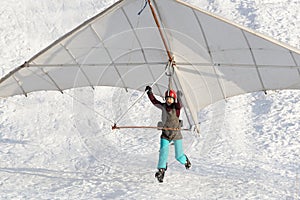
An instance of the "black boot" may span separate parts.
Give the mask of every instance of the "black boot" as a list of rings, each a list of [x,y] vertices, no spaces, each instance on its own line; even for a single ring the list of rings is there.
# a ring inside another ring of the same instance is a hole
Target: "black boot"
[[[164,182],[163,181],[164,176],[166,169],[162,168],[158,170],[159,171],[155,173],[155,176],[160,183]]]
[[[186,155],[185,154],[186,158],[186,162],[185,165],[186,169],[189,169],[191,167],[191,163]]]

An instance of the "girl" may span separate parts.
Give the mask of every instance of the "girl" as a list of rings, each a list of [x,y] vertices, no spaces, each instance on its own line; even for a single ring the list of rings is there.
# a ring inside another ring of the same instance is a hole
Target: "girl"
[[[175,154],[176,160],[180,162],[181,164],[185,165],[186,169],[188,169],[192,166],[187,156],[183,153],[182,142],[182,135],[180,130],[181,124],[179,119],[181,107],[182,107],[182,103],[180,98],[182,94],[179,90],[178,93],[178,98],[175,91],[171,90],[167,90],[165,93],[165,102],[163,103],[157,100],[153,94],[151,86],[147,86],[145,90],[146,91],[151,102],[157,107],[162,110],[162,125],[163,127],[160,142],[160,148],[159,159],[157,169],[158,167],[158,172],[155,173],[155,177],[157,178],[159,182],[163,182],[164,174],[167,169],[167,162],[169,150],[169,145],[172,140],[174,142],[175,150]]]

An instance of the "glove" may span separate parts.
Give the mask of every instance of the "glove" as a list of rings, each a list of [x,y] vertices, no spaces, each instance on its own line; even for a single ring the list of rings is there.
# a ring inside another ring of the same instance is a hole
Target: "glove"
[[[149,93],[153,92],[152,91],[152,88],[150,86],[146,86],[145,91]]]

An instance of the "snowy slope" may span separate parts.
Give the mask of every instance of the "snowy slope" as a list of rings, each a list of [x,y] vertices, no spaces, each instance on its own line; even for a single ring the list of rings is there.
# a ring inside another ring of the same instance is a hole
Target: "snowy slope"
[[[93,91],[88,88],[67,91],[64,95],[57,92],[37,92],[26,97],[18,96],[0,100],[0,199],[188,199],[300,199],[300,146],[299,105],[300,91],[271,91],[267,94],[257,93],[234,97],[207,107],[199,115],[201,122],[201,134],[197,136],[191,133],[184,133],[184,147],[192,162],[192,169],[187,171],[175,161],[172,150],[169,161],[169,169],[163,184],[158,184],[154,178],[159,146],[159,131],[147,130],[127,130],[111,131],[112,120],[118,119],[125,111],[122,107],[130,106],[141,94],[132,90],[127,94],[123,90],[103,87]],[[75,0],[71,1],[55,0],[1,0],[0,5],[0,46],[1,76],[21,64],[50,43],[85,20],[101,11],[116,1]],[[299,0],[234,0],[230,1],[212,0],[203,1],[187,0],[187,2],[223,16],[294,46],[300,49],[300,27]],[[155,125],[159,118],[159,111],[149,103],[147,98],[143,97],[141,101],[130,110],[126,117],[120,120],[120,124]]]

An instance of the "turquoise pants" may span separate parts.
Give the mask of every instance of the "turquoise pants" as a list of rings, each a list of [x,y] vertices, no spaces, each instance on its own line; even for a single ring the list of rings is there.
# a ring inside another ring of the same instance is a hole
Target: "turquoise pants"
[[[166,168],[167,164],[168,157],[169,151],[169,146],[171,141],[169,141],[165,139],[161,139],[160,142],[160,149],[159,156],[158,169],[162,168]],[[176,160],[180,162],[181,164],[185,164],[187,160],[185,154],[183,153],[182,140],[174,140],[175,152],[175,156]]]

